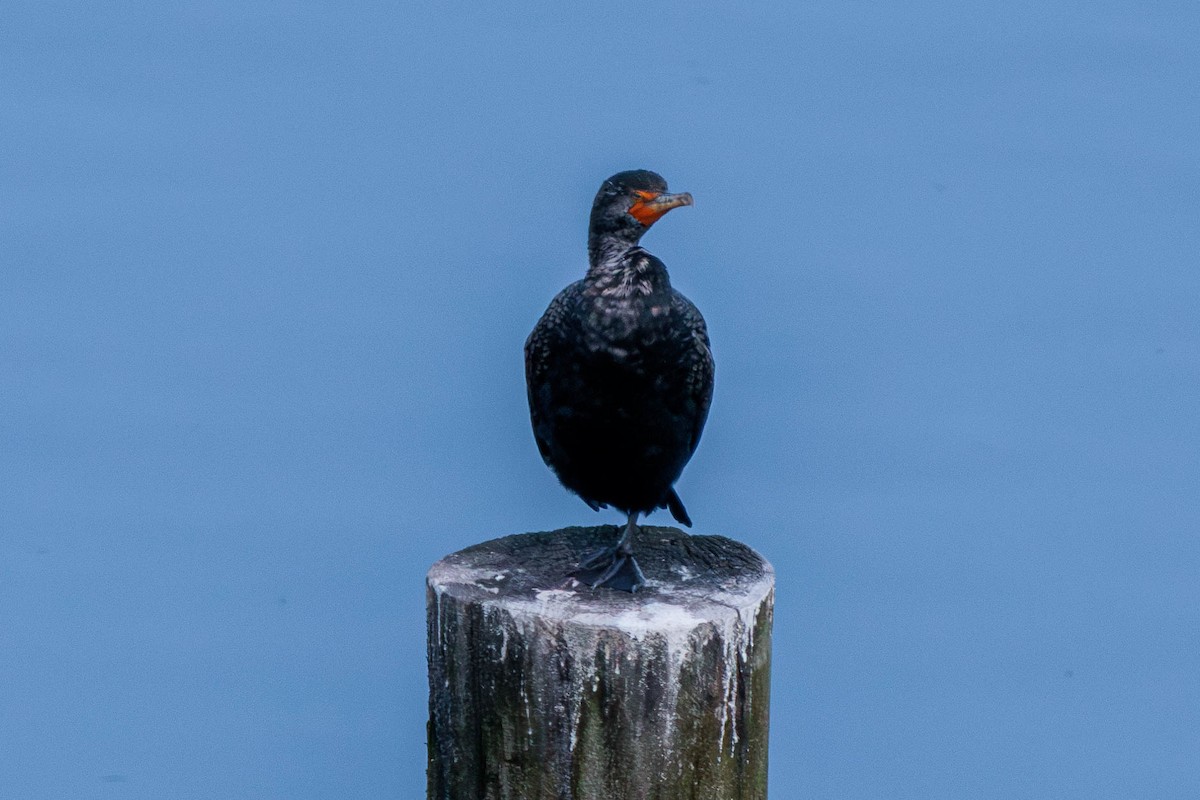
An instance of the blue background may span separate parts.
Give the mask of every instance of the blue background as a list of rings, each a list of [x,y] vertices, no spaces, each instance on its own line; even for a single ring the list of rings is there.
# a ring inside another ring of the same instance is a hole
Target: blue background
[[[613,523],[558,487],[534,449],[523,393],[522,340],[555,291],[584,272],[586,214],[601,179],[622,168],[653,168],[697,203],[671,214],[644,241],[708,318],[719,371],[706,439],[678,486],[701,533],[734,535],[762,551],[779,571],[770,781],[774,798],[1190,798],[1200,797],[1200,235],[1200,9],[1192,2],[657,3],[506,5],[359,3],[8,3],[0,23],[0,798],[410,798],[423,796],[425,685],[423,573],[436,557],[488,537],[573,524]]]

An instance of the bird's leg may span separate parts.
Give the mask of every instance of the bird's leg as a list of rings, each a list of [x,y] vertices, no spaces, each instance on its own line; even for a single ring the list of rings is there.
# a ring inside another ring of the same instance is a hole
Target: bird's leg
[[[603,586],[624,591],[634,592],[645,584],[645,579],[633,556],[632,541],[637,528],[636,522],[638,515],[637,511],[629,513],[627,524],[615,545],[601,550],[583,560],[573,574],[577,578],[595,588]]]
[[[636,523],[638,511],[629,515],[628,521],[617,541],[614,545],[600,549],[585,558],[579,565],[580,570],[587,570],[604,569],[611,565],[615,559],[621,556],[628,556],[632,554],[632,537],[637,528]]]
[[[627,523],[621,535],[616,544],[614,549],[617,554],[628,556],[632,556],[632,544],[633,534],[637,531],[636,521],[638,516],[638,512],[630,512]]]

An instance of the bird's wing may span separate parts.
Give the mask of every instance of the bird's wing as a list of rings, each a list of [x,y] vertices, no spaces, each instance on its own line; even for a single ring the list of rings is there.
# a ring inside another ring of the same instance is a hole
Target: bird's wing
[[[705,322],[699,310],[682,294],[675,291],[673,301],[675,313],[679,314],[690,334],[690,340],[684,343],[681,365],[686,374],[686,383],[689,400],[694,404],[693,426],[689,453],[695,452],[711,405],[714,381],[714,363]]]
[[[581,285],[577,282],[566,287],[553,299],[527,339],[525,345],[525,366],[528,400],[535,439],[543,459],[549,464],[549,445],[543,433],[549,409],[543,408],[540,390],[555,359],[555,353],[561,344],[563,336],[563,322],[569,315],[569,310],[576,301]]]

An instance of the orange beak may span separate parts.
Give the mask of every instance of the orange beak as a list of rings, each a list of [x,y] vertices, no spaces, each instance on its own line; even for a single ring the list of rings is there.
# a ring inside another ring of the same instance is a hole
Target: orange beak
[[[646,191],[635,191],[639,198],[627,212],[647,228],[673,208],[694,204],[692,197],[689,193],[670,194],[666,193],[658,194]]]

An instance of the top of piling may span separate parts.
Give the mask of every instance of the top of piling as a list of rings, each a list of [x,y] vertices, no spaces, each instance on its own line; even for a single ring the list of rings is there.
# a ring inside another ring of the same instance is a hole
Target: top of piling
[[[449,594],[460,602],[502,606],[511,612],[605,627],[619,627],[636,636],[640,630],[689,629],[703,621],[758,607],[774,587],[774,569],[762,556],[744,544],[722,536],[692,536],[674,527],[641,526],[634,543],[636,557],[646,577],[646,585],[633,594],[606,588],[592,589],[569,575],[583,557],[615,541],[620,530],[613,526],[563,528],[556,531],[519,534],[488,541],[448,555],[433,565],[427,577],[428,587],[437,595]]]

